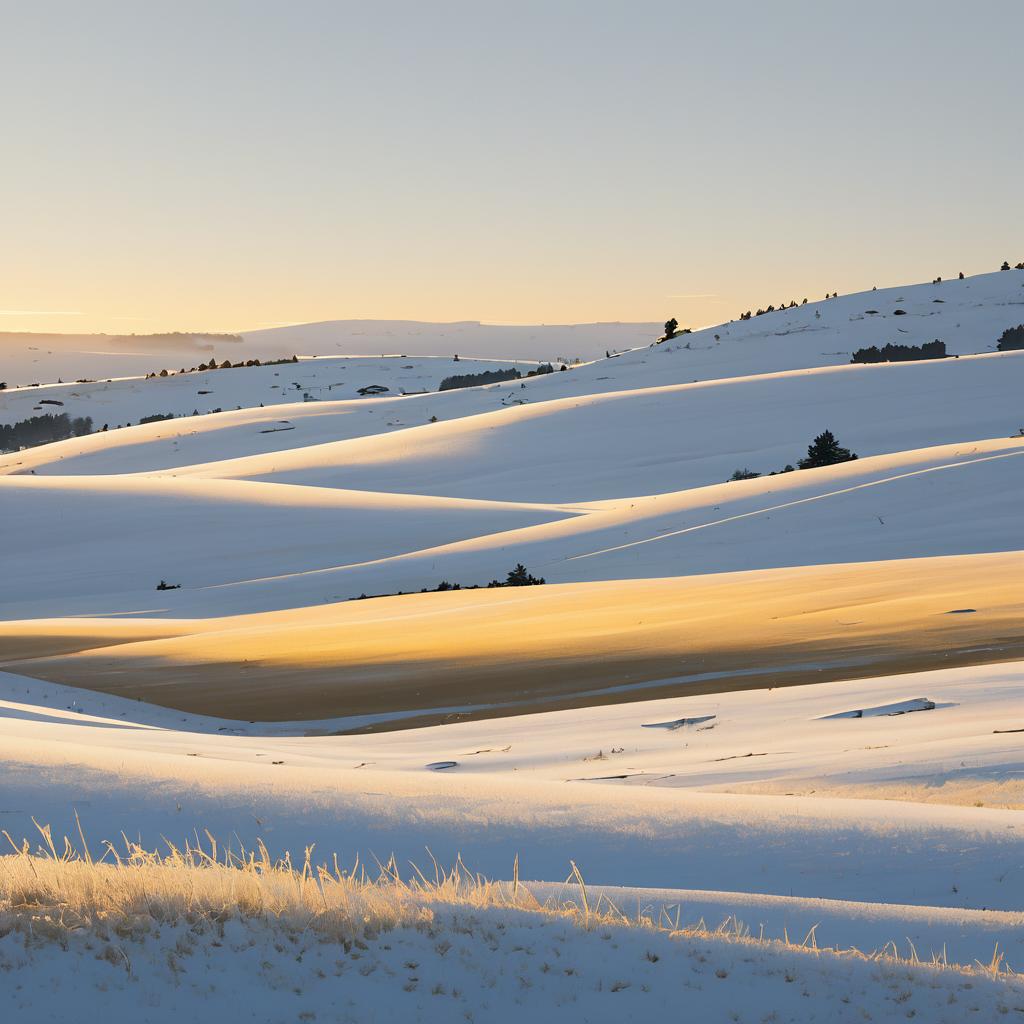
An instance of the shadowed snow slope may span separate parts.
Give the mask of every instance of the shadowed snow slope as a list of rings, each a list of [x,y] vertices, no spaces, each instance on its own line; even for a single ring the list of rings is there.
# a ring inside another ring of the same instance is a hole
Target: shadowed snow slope
[[[647,496],[574,504],[537,504],[318,487],[193,476],[0,477],[0,496],[9,530],[21,543],[4,557],[7,579],[18,582],[0,600],[0,614],[12,619],[31,615],[151,613],[154,587],[162,578],[183,588],[168,596],[167,615],[212,615],[264,611],[381,593],[418,591],[447,581],[483,586],[520,560],[554,583],[737,571],[747,569],[1017,550],[1020,544],[1019,510],[1024,499],[1024,439],[1006,439],[900,452],[823,468]],[[481,495],[489,489],[482,477],[472,481]],[[537,473],[547,481],[552,471],[541,464]]]

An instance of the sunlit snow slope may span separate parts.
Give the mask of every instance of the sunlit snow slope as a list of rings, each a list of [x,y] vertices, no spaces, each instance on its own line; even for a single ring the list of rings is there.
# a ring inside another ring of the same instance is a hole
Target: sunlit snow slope
[[[828,587],[855,586],[835,607],[873,610],[856,674],[927,667],[936,656],[959,664],[1013,657],[1021,640],[1020,510],[1024,496],[1024,352],[994,352],[1001,332],[1024,319],[1024,272],[1012,272],[845,296],[731,323],[542,376],[437,393],[441,377],[509,365],[454,357],[334,358],[102,383],[12,390],[0,395],[3,421],[60,410],[116,425],[156,412],[180,413],[175,419],[118,429],[0,456],[0,505],[10,538],[3,559],[1,658],[26,673],[225,714],[291,718],[503,704],[607,690],[658,682],[686,688],[697,678],[805,680],[807,672],[849,672],[850,624],[813,618]],[[771,622],[780,596],[761,580],[783,580],[792,616],[815,623],[797,651],[788,638],[749,644],[750,622]],[[519,561],[549,582],[545,588],[430,594],[362,603],[350,599],[433,589],[443,580],[471,588],[502,578]],[[850,352],[869,344],[919,344],[943,339],[949,359],[851,366]],[[841,465],[769,475],[799,461],[814,436],[828,428],[860,458]],[[722,609],[746,607],[747,619],[719,616],[710,637],[694,635],[698,581],[706,577]],[[653,643],[643,629],[668,607],[679,626]],[[280,697],[282,672],[305,698]],[[509,665],[532,665],[536,678],[511,678]],[[389,388],[383,398],[356,395],[368,383]],[[737,469],[762,473],[757,479],[729,481]],[[196,686],[214,703],[196,704]]]

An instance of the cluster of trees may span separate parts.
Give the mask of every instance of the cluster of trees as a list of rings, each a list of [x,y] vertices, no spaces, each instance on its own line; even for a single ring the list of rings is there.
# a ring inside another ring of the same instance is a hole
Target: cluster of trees
[[[769,305],[766,309],[759,309],[755,312],[747,311],[739,316],[739,320],[748,320],[755,316],[760,316],[778,310],[793,308],[798,305],[794,300],[787,303],[783,302],[776,306]],[[1003,271],[1010,271],[1011,265],[1005,260],[999,268]],[[839,297],[837,291],[824,295],[826,300]],[[1013,269],[1024,270],[1024,261],[1014,265]],[[943,282],[942,276],[937,276],[931,283],[936,284]],[[965,277],[963,272],[959,272],[958,279],[963,281]],[[804,298],[800,304],[807,304],[808,299]]]
[[[14,451],[92,433],[92,417],[71,417],[66,413],[37,415],[13,424],[0,425],[0,451]]]
[[[38,415],[10,425],[0,425],[0,452],[9,452],[89,434],[94,430],[92,417],[70,417],[67,413]],[[140,417],[139,425],[175,419],[177,414],[169,412]],[[122,427],[120,423],[113,428],[105,423],[98,429],[102,432]],[[222,408],[218,407],[207,412],[214,413],[223,412]],[[191,415],[202,415],[196,408]],[[132,426],[128,420],[123,426]]]
[[[439,386],[439,391],[478,386],[496,382],[521,379],[524,375],[514,368],[498,370],[487,370],[476,373],[449,376],[443,379]],[[550,363],[543,363],[525,373],[526,378],[553,373],[555,367]],[[568,368],[564,364],[559,368],[564,371]]]
[[[517,563],[514,569],[507,574],[506,580],[502,582],[493,579],[488,585],[488,588],[505,587],[512,587],[542,585],[545,583],[545,579],[531,575],[523,564]]]
[[[898,361],[909,361],[940,358],[947,358],[947,353],[945,343],[936,338],[935,341],[918,346],[888,343],[881,347],[871,346],[856,350],[852,356],[851,363],[876,363]]]
[[[784,302],[780,303],[779,306],[770,305],[764,309],[759,308],[753,312],[749,310],[740,314],[738,320],[745,321],[757,316],[761,316],[779,310],[796,308],[799,304],[795,300],[791,300],[788,304]],[[799,305],[805,305],[809,300],[805,297]],[[825,298],[837,297],[834,292],[832,296],[826,294]]]
[[[1007,351],[1024,350],[1024,324],[1006,329],[999,339],[997,345],[997,351]]]
[[[687,335],[692,333],[692,329],[688,328],[684,328],[680,331],[677,319],[674,317],[665,322],[663,336],[657,340],[656,345],[682,335]],[[606,358],[610,357],[610,353],[606,350]]]
[[[269,366],[295,363],[299,361],[295,354],[291,357],[263,362],[257,358],[232,363],[229,359],[219,363],[212,356],[208,363],[202,363],[187,370],[183,367],[177,371],[178,374],[219,369]],[[145,379],[173,376],[175,371],[169,371],[165,368],[157,372],[147,373]]]
[[[796,307],[798,303],[794,300],[787,303],[783,302],[776,306],[770,305],[765,309],[758,309],[753,312],[749,310],[739,315],[739,320],[744,321],[779,310],[788,309]],[[1003,271],[1010,271],[1011,265],[1005,260],[999,269]],[[826,300],[839,297],[836,291],[825,295]],[[1024,270],[1024,261],[1014,265],[1013,269]],[[932,280],[933,285],[943,282],[940,276]],[[959,271],[958,280],[965,280],[965,275]],[[807,304],[808,299],[804,297],[800,305]],[[668,325],[666,325],[666,335],[668,332]],[[872,361],[885,361],[883,360],[868,360]]]
[[[444,378],[439,385],[439,390],[442,391],[477,386],[497,382],[520,379],[521,375],[516,368],[487,370],[476,373],[454,375]]]
[[[545,584],[545,579],[531,575],[523,564],[519,563],[508,573],[504,581],[492,580],[485,589],[507,587],[532,586]],[[425,593],[482,589],[478,583],[465,588],[460,584],[442,580],[435,588],[423,588],[418,592]],[[372,597],[395,596],[404,596],[405,592],[399,591],[395,594],[388,594],[368,595],[362,592],[356,600],[364,600]]]
[[[788,464],[780,471],[772,471],[769,475],[793,472],[797,469],[817,468],[855,460],[859,457],[847,448],[840,445],[831,430],[825,430],[814,438],[813,442],[808,446],[806,458],[799,459],[796,467]],[[744,468],[736,470],[729,479],[733,481],[758,478],[764,474]]]
[[[505,587],[511,587],[541,585],[545,584],[545,579],[533,576],[522,563],[519,563],[508,573],[504,581],[493,580],[487,585],[487,589]],[[459,583],[450,583],[446,580],[442,580],[439,585],[431,590],[424,589],[420,592],[432,592],[455,591],[463,589]],[[480,589],[479,585],[474,585],[464,589]]]

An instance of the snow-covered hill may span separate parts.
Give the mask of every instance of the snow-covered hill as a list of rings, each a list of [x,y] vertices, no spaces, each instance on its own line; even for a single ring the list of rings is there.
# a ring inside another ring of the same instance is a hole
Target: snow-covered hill
[[[427,323],[412,321],[339,320],[320,323],[301,324],[244,332],[245,345],[270,352],[275,350],[320,355],[384,355],[401,353],[412,356],[451,356],[458,352],[462,357],[553,361],[591,360],[606,354],[647,345],[660,333],[661,323],[599,323],[564,325],[533,325],[487,324],[471,321],[447,323]]]
[[[376,388],[389,397],[435,392],[446,377],[515,368],[525,375],[539,364],[522,360],[499,361],[426,357],[412,358],[400,355],[371,358],[311,357],[267,365],[171,373],[164,377],[137,377],[18,388],[0,392],[0,422],[11,423],[47,413],[66,413],[72,417],[91,416],[94,431],[138,423],[141,419],[155,414],[188,417],[217,411],[281,405],[361,399],[360,388]]]
[[[314,842],[324,858],[457,862],[497,878],[517,870],[532,899],[610,899],[687,923],[730,920],[734,938],[605,924],[602,931],[495,906],[421,908],[416,927],[367,932],[354,960],[281,917],[220,907],[216,932],[189,932],[151,901],[129,929],[50,930],[67,948],[37,939],[47,911],[0,903],[0,971],[47,989],[34,1008],[59,1020],[71,1004],[66,976],[115,1015],[141,992],[155,1021],[180,1012],[182,948],[212,1008],[243,984],[251,1004],[303,1019],[350,1013],[352,998],[431,1020],[499,998],[519,1013],[563,999],[605,1021],[672,1013],[695,992],[708,1019],[754,1019],[769,1004],[797,1019],[812,995],[828,1003],[829,1019],[997,1019],[1018,1008],[1019,982],[976,967],[922,968],[916,956],[1000,965],[995,942],[1016,968],[1024,945],[1020,903],[1024,568],[1019,512],[1024,498],[1024,352],[994,352],[997,337],[1024,319],[1024,272],[843,296],[724,325],[611,356],[566,347],[574,334],[609,349],[631,326],[478,333],[472,324],[360,336],[355,325],[312,325],[245,337],[245,352],[398,344],[395,358],[324,355],[283,364],[0,392],[0,423],[60,410],[109,430],[0,456],[0,512],[7,539],[0,560],[0,824],[18,842],[43,821],[82,840],[132,835],[148,846],[195,836],[296,853]],[[442,377],[514,364],[469,358],[484,335],[522,344],[509,357],[602,356],[562,372],[438,393]],[[851,366],[857,347],[945,341],[950,359]],[[869,962],[734,937],[750,935],[904,953]],[[858,459],[788,472],[827,427]],[[546,585],[487,588],[519,562]],[[565,890],[571,860],[591,888]],[[332,972],[360,979],[338,997]],[[177,418],[115,429],[158,412]],[[539,351],[554,336],[564,351]]]
[[[493,328],[509,332],[509,344],[530,338],[530,332],[572,332],[598,341],[582,356],[595,361],[572,369],[570,376],[529,381],[523,395],[492,387],[490,396],[449,396],[430,412],[444,419],[500,408],[512,400],[540,401],[557,398],[848,364],[855,349],[889,343],[917,346],[940,338],[951,356],[993,352],[1003,331],[1024,321],[1024,271],[1013,270],[934,284],[923,284],[842,296],[700,330],[651,347],[656,325],[581,325],[571,328]],[[398,346],[381,350],[390,355],[398,351],[409,358],[302,361],[298,368],[248,369],[94,386],[73,385],[11,390],[0,396],[0,423],[32,416],[41,398],[61,400],[72,415],[91,415],[96,424],[136,423],[141,416],[164,411],[182,414],[300,399],[303,390],[320,399],[348,398],[365,383],[382,383],[398,394],[401,388],[433,390],[443,376],[518,363],[524,371],[536,360],[572,359],[578,354],[557,343],[540,352],[500,346],[484,352],[438,344],[442,336],[426,331],[387,333],[394,325],[380,324],[381,337],[425,338],[424,347]],[[218,360],[337,354],[339,348],[315,344],[298,349],[298,340],[329,338],[333,324],[269,330],[245,337],[261,339],[258,347],[212,353]],[[141,372],[193,366],[212,357],[208,351],[189,349],[192,357],[176,356],[158,367],[149,356]],[[603,352],[634,348],[606,360]],[[288,338],[290,344],[269,342],[272,337]],[[487,355],[484,367],[470,357]],[[357,353],[340,342],[346,357]],[[460,367],[452,364],[453,354],[460,353]],[[127,363],[116,374],[131,375]]]
[[[96,335],[0,333],[0,380],[12,387],[89,378],[102,380],[186,368],[215,359],[217,363],[310,356],[378,357],[387,356],[462,358],[540,361],[590,359],[647,344],[658,335],[661,324],[618,323],[562,325],[499,325],[474,322],[428,323],[409,321],[345,320],[277,327],[235,334]]]
[[[1024,352],[983,353],[1024,308],[1024,272],[1008,271],[971,279],[872,292],[774,312],[545,376],[438,393],[431,390],[449,373],[471,373],[501,364],[444,358],[310,359],[281,365],[204,371],[152,379],[10,391],[0,397],[8,419],[46,408],[127,420],[155,410],[180,413],[199,400],[228,410],[112,430],[0,457],[0,500],[17,547],[5,557],[9,588],[0,609],[8,620],[67,615],[200,618],[269,612],[434,587],[442,580],[482,586],[521,562],[553,583],[624,581],[766,569],[1016,551],[1022,486]],[[849,366],[850,349],[895,338],[918,343],[938,332],[960,358]],[[812,438],[827,427],[860,456],[857,462],[769,476],[798,462]],[[384,397],[352,397],[370,383],[390,389]],[[181,586],[154,602],[154,587],[162,579]],[[737,469],[762,473],[759,478],[727,482]],[[63,396],[64,405],[39,405],[42,393]]]

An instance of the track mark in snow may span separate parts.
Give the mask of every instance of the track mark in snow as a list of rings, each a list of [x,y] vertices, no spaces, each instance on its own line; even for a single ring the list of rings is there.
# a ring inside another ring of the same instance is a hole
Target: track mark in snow
[[[644,777],[649,773],[641,772],[630,773],[596,777],[585,777],[569,779],[565,781],[572,782],[601,781],[617,781],[624,780],[635,777]]]
[[[764,508],[734,515],[668,532],[661,532],[654,536],[568,557],[565,561],[573,561],[608,554],[655,542],[660,540],[791,508],[922,475],[969,466],[985,462],[1014,457],[1024,456],[1024,451],[1013,451],[929,467],[874,480]]]
[[[756,753],[752,752],[741,755],[734,755],[712,759],[713,762],[721,762],[736,759],[740,759],[765,756],[777,756],[795,753],[791,751],[783,751],[781,752],[760,752]]]

